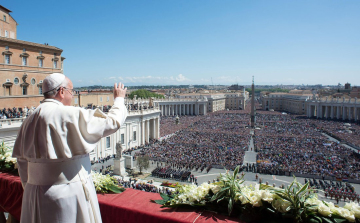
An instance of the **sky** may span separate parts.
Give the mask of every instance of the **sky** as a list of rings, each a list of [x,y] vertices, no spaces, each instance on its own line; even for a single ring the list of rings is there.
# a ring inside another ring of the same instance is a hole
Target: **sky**
[[[122,82],[126,85],[177,85],[198,84],[213,85],[250,84],[254,75],[255,84],[263,85],[314,84],[333,85],[350,83],[354,86],[360,84],[360,0],[150,0],[106,0],[102,1],[84,0],[73,1],[35,0],[31,1],[15,0],[0,3],[12,11],[11,15],[17,22],[17,39],[40,43],[45,43],[63,49],[62,56],[66,58],[64,62],[64,74],[70,77],[75,87],[94,85],[111,85],[115,82]]]

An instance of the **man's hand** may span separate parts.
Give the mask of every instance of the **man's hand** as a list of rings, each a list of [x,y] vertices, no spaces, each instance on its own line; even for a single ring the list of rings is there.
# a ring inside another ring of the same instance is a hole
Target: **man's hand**
[[[120,82],[118,86],[117,87],[117,83],[114,84],[114,92],[113,90],[114,95],[114,99],[118,97],[123,97],[124,99],[126,94],[127,88],[124,88],[124,85]]]

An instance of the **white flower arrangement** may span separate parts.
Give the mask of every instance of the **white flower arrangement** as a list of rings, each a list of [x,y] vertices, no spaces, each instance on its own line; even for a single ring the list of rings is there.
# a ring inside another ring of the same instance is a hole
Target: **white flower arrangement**
[[[117,180],[109,175],[105,175],[91,171],[91,175],[95,188],[98,193],[120,193],[124,191],[125,189],[117,185]]]
[[[236,179],[236,170],[234,176],[229,175],[220,177],[221,181],[212,184],[204,183],[198,187],[194,185],[188,185],[178,186],[174,195],[170,196],[162,196],[163,200],[154,201],[166,207],[175,207],[180,205],[201,206],[210,210],[216,210],[222,214],[229,205],[228,214],[237,215],[241,218],[251,212],[253,216],[256,215],[257,219],[252,219],[253,222],[261,221],[261,216],[265,216],[269,218],[273,217],[273,221],[282,221],[285,219],[279,220],[279,216],[286,216],[287,222],[331,222],[335,223],[340,222],[360,222],[360,209],[359,204],[351,202],[342,207],[337,207],[331,202],[326,202],[318,199],[317,194],[310,188],[308,184],[302,185],[295,180],[285,189],[276,188],[262,184],[243,186],[241,179]],[[267,210],[266,214],[255,213]],[[235,205],[237,212],[232,212]],[[235,190],[234,201],[232,195]]]
[[[0,171],[1,169],[6,170],[12,170],[17,169],[17,160],[16,158],[12,158],[12,153],[13,149],[8,146],[3,142],[0,145]]]

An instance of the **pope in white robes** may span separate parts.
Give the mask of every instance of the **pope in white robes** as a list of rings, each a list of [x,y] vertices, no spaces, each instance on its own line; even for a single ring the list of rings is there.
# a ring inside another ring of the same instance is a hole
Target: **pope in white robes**
[[[82,108],[70,106],[73,95],[72,82],[62,74],[55,73],[46,77],[43,82],[43,90],[45,99],[24,122],[20,129],[14,146],[13,157],[17,157],[20,177],[24,188],[21,217],[21,223],[54,223],[58,222],[69,223],[97,223],[102,222],[96,192],[91,177],[91,165],[89,155],[101,138],[116,132],[125,121],[127,112],[124,102],[126,90],[122,84],[114,84],[114,104],[107,114],[99,110],[86,110]]]

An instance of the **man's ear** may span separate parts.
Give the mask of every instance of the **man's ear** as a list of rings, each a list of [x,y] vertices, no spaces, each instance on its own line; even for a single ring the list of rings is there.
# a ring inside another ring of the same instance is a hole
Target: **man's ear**
[[[64,90],[65,90],[62,86],[59,91],[59,94],[58,94],[61,99],[63,99],[65,97],[65,93]]]

